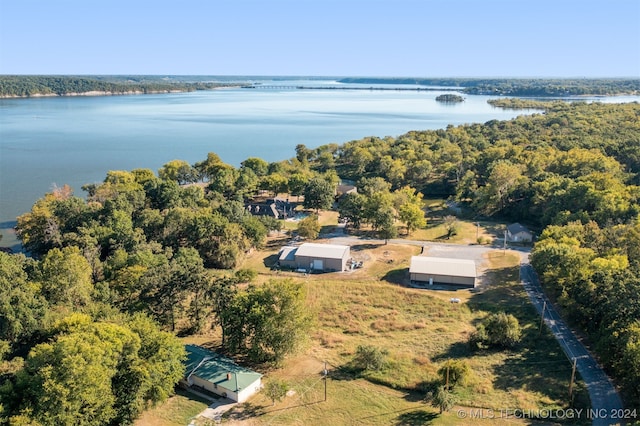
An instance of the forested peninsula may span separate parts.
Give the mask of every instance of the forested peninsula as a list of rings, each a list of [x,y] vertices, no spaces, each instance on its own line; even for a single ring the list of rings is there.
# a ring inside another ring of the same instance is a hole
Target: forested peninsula
[[[412,131],[397,137],[370,137],[312,148],[299,144],[292,159],[269,163],[259,158],[247,158],[238,168],[223,162],[214,152],[195,164],[173,159],[158,170],[109,171],[102,183],[85,186],[86,199],[75,195],[70,187],[59,188],[37,201],[31,210],[18,218],[17,232],[30,255],[0,253],[0,419],[18,424],[130,424],[147,405],[165,400],[185,370],[179,365],[185,354],[175,334],[187,335],[214,328],[222,333],[221,349],[257,363],[280,362],[313,327],[302,285],[280,279],[257,286],[249,285],[256,273],[238,267],[251,250],[264,246],[269,230],[280,230],[284,222],[273,217],[253,215],[246,206],[261,197],[304,195],[304,207],[311,212],[335,208],[350,229],[366,228],[382,238],[392,238],[401,226],[409,232],[425,226],[423,197],[442,197],[456,203],[468,220],[518,221],[540,231],[530,258],[545,289],[569,321],[588,337],[589,343],[624,392],[626,407],[640,408],[640,154],[640,104],[615,104],[548,102],[543,113],[520,116],[512,120],[452,126],[440,130]],[[339,179],[352,180],[359,191],[344,195],[332,208]],[[303,233],[302,221],[298,233],[314,239],[320,227],[312,214]],[[432,360],[409,364],[412,370],[424,369]]]
[[[519,96],[530,97],[553,97],[635,95],[640,93],[640,79],[510,79],[442,78],[359,78],[345,78],[338,80],[343,83],[382,84],[398,84],[421,85],[451,87],[459,87],[464,94],[477,95]]]
[[[203,81],[187,82],[168,78],[164,80],[156,77],[133,76],[31,76],[5,75],[0,77],[0,98],[48,96],[82,96],[140,94],[182,92],[201,90],[208,90],[236,84]]]

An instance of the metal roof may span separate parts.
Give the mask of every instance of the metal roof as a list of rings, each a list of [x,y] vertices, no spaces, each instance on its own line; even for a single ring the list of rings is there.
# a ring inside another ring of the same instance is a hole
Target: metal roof
[[[414,256],[411,258],[410,273],[414,273],[449,276],[464,277],[476,277],[476,269],[474,260],[429,257],[422,256]]]
[[[279,261],[295,261],[295,255],[298,249],[298,247],[290,246],[285,246],[283,247],[282,247],[279,253]]]
[[[233,361],[216,353],[195,345],[186,345],[187,357],[185,364],[186,369],[185,376],[187,378],[192,375],[215,384],[231,391],[236,392],[248,387],[257,380],[261,378],[262,374],[253,371],[235,364]]]
[[[300,246],[295,254],[296,257],[299,256],[335,259],[343,259],[349,253],[350,247],[345,245],[320,244],[316,243],[305,243]]]
[[[514,223],[507,226],[507,228],[508,232],[513,235],[521,232],[532,233],[528,229],[519,223]]]

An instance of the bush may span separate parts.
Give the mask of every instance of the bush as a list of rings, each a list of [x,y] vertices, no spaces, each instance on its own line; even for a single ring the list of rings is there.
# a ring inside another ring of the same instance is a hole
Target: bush
[[[472,334],[469,340],[469,344],[474,348],[485,346],[508,348],[514,347],[521,339],[521,329],[518,320],[512,315],[502,312],[490,315],[477,327],[476,332]]]
[[[359,345],[357,348],[356,353],[352,362],[355,367],[364,370],[374,370],[379,371],[385,366],[388,353],[386,350],[381,350],[373,346],[365,345]]]
[[[468,364],[461,360],[449,360],[437,371],[444,385],[449,384],[449,390],[457,385],[464,385],[467,381],[470,371]]]

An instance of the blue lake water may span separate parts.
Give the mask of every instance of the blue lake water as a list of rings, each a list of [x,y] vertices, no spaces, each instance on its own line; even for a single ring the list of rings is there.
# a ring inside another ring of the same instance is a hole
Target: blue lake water
[[[84,195],[80,188],[83,184],[103,181],[107,170],[130,170],[136,168],[149,168],[155,171],[171,159],[182,159],[192,163],[205,159],[208,152],[215,152],[226,162],[238,167],[244,159],[254,156],[273,161],[294,157],[297,143],[313,147],[328,143],[340,143],[368,136],[397,136],[412,130],[439,129],[451,124],[483,122],[494,119],[509,119],[523,112],[500,110],[487,104],[488,96],[467,96],[464,103],[450,105],[436,102],[435,97],[445,92],[422,91],[252,89],[235,88],[172,94],[89,97],[69,97],[14,99],[0,99],[0,227],[4,237],[0,246],[14,246],[17,242],[12,232],[16,216],[28,211],[36,200],[57,185],[70,184],[78,195]],[[318,82],[295,81],[293,85],[318,85]],[[284,86],[293,84],[279,81]]]

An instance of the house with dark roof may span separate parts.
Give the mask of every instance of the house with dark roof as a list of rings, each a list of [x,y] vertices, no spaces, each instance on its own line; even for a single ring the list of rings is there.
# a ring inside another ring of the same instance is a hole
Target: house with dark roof
[[[428,283],[429,285],[438,284],[456,285],[475,288],[476,280],[476,268],[474,260],[444,258],[421,256],[412,256],[409,269],[410,275],[410,279],[412,283]]]
[[[237,402],[244,402],[261,388],[261,382],[262,374],[253,371],[238,365],[231,360],[216,353],[195,345],[186,345],[187,359],[185,363],[186,370],[183,382],[189,386],[202,389]]]
[[[285,219],[294,215],[295,205],[286,200],[279,198],[275,198],[269,199],[262,203],[250,203],[245,206],[250,213],[257,216],[269,216],[278,219]]]
[[[522,225],[518,223],[514,223],[507,226],[507,230],[506,237],[508,242],[529,243],[533,241],[533,236],[532,232]]]

